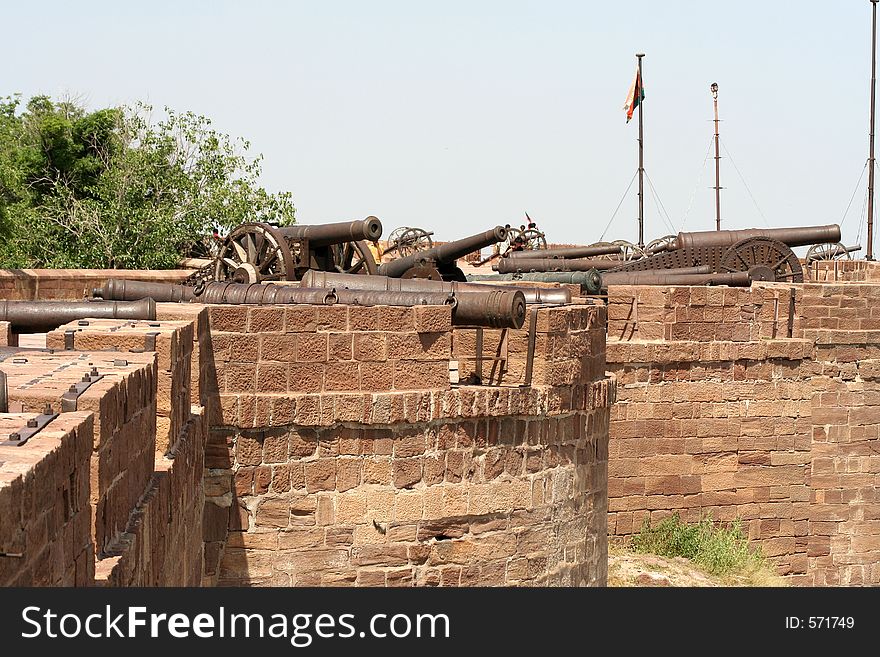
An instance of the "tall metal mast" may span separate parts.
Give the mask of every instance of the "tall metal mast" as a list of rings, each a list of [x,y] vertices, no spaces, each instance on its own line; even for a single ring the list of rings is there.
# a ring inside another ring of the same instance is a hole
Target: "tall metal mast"
[[[878,0],[870,0],[872,4],[872,57],[871,80],[870,119],[869,148],[868,204],[867,209],[867,245],[866,260],[873,260],[873,207],[874,185],[874,170],[875,166],[874,149],[875,102],[876,68],[876,46],[877,4]]]
[[[638,107],[639,115],[639,135],[638,139],[639,147],[639,167],[638,171],[639,185],[639,224],[638,247],[644,248],[644,190],[643,179],[644,173],[643,150],[643,103],[640,102]],[[643,53],[637,53],[638,65],[639,88],[635,93],[640,94],[643,87],[642,66],[642,58],[646,55]],[[871,0],[875,2],[878,0]]]
[[[714,136],[715,146],[715,177],[716,215],[716,230],[721,230],[720,193],[720,164],[719,141],[719,126],[718,103],[718,84],[713,82],[710,87],[713,99],[714,109],[714,118],[715,132]]]

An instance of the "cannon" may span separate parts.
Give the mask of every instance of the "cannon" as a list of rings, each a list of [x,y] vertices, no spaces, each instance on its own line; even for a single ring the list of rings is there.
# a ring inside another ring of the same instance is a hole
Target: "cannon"
[[[213,262],[213,281],[230,280],[241,283],[252,283],[264,281],[298,281],[306,270],[313,269],[351,273],[376,273],[377,264],[365,241],[378,240],[382,233],[382,224],[376,217],[371,216],[361,221],[344,222],[319,225],[299,225],[279,227],[264,223],[245,223],[235,228],[223,241]]]
[[[522,272],[502,274],[471,274],[467,275],[467,282],[519,281],[547,283],[569,284],[583,286],[588,283],[589,272],[581,272]]]
[[[513,259],[539,259],[562,258],[588,258],[598,256],[620,254],[620,246],[616,244],[605,244],[586,246],[545,249],[538,251],[531,250],[515,251],[510,252],[506,257]]]
[[[521,291],[488,289],[484,292],[467,290],[453,294],[445,291],[400,291],[323,288],[306,288],[268,284],[244,284],[217,282],[207,285],[196,300],[207,303],[254,304],[275,304],[298,303],[331,305],[335,304],[368,306],[381,305],[410,307],[420,305],[452,305],[452,324],[457,325],[468,325],[498,328],[520,328],[524,323],[526,311],[525,297]]]
[[[827,244],[817,244],[811,247],[807,252],[804,259],[807,264],[819,261],[844,260],[852,260],[851,254],[862,249],[861,245],[846,246],[841,243],[829,243]]]
[[[92,297],[98,299],[120,301],[131,301],[149,298],[163,302],[189,302],[195,300],[194,288],[188,286],[123,279],[108,279],[103,285],[92,289]]]
[[[790,248],[810,244],[834,242],[840,239],[840,230],[838,225],[833,224],[825,226],[721,231],[705,231],[679,234],[664,244],[665,249],[643,258],[620,265],[610,270],[614,272],[626,272],[664,270],[704,265],[708,265],[714,273],[737,272],[747,272],[756,267],[770,268],[773,281],[803,282],[803,270],[800,261]]]
[[[308,271],[300,282],[304,287],[323,288],[345,288],[367,290],[410,291],[424,291],[452,293],[456,295],[469,292],[478,293],[493,289],[510,290],[518,290],[523,293],[526,303],[571,303],[571,292],[566,289],[535,288],[508,286],[496,286],[454,281],[447,282],[424,279],[400,279],[381,276],[362,276],[313,271]]]
[[[667,250],[701,247],[731,246],[743,240],[751,238],[765,238],[779,241],[789,247],[796,247],[822,243],[839,242],[840,238],[840,229],[838,225],[833,224],[824,226],[731,230],[714,231],[680,232],[670,244]]]
[[[545,259],[519,258],[504,258],[493,265],[493,269],[500,273],[533,272],[544,272],[589,271],[593,269],[611,269],[620,265],[620,261],[595,258],[549,258]]]
[[[698,267],[685,269],[630,272],[592,272],[584,291],[590,294],[600,294],[610,285],[724,285],[732,287],[748,287],[753,280],[768,280],[769,268],[756,267],[754,272],[740,271],[734,272],[716,273],[703,271],[695,272],[688,269],[702,269]]]
[[[146,298],[136,301],[12,301],[0,300],[0,321],[9,322],[14,333],[40,333],[49,331],[69,322],[88,318],[101,319],[125,319],[156,320],[156,307],[154,299]]]
[[[487,231],[411,254],[383,264],[378,267],[378,274],[395,278],[426,278],[432,280],[455,281],[465,282],[464,273],[456,265],[456,260],[492,244],[504,241],[507,235],[507,229],[501,225]]]
[[[525,318],[525,297],[520,290],[491,288],[459,290],[455,293],[444,290],[418,290],[352,289],[329,287],[305,287],[267,283],[240,283],[219,280],[196,288],[180,285],[147,283],[143,289],[151,292],[152,297],[141,302],[106,302],[112,304],[137,303],[152,304],[153,316],[147,319],[155,319],[155,301],[183,301],[211,304],[247,304],[268,305],[272,304],[351,305],[373,306],[380,305],[410,307],[420,305],[452,305],[452,324],[507,328],[521,328]],[[127,281],[125,287],[116,280],[112,279],[92,292],[96,295],[105,295],[105,299],[115,294],[131,294],[138,288]],[[101,302],[85,302],[90,306],[102,306]],[[82,315],[86,317],[103,317],[108,315]]]

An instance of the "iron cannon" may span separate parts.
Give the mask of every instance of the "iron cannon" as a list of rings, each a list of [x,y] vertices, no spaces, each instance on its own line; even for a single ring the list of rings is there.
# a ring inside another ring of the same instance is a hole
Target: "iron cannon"
[[[376,273],[377,264],[366,242],[378,240],[382,233],[382,225],[378,218],[371,216],[363,220],[316,225],[299,225],[279,227],[264,223],[245,223],[232,230],[219,247],[219,251],[211,266],[211,280],[250,283],[265,281],[298,281],[306,270],[313,269],[354,273]]]
[[[153,299],[145,298],[137,301],[14,301],[0,300],[0,320],[9,322],[13,331],[17,333],[38,333],[50,331],[69,322],[88,318],[101,319],[125,319],[156,320],[156,305]]]
[[[378,267],[378,274],[395,278],[426,278],[432,280],[457,281],[466,282],[465,274],[456,265],[456,260],[468,254],[506,239],[507,229],[501,225],[487,231],[411,254],[383,264]]]

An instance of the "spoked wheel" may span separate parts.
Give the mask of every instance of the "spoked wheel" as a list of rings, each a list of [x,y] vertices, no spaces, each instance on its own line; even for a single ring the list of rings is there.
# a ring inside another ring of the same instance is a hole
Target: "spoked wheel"
[[[645,246],[644,251],[647,255],[653,255],[653,254],[668,250],[672,243],[676,239],[676,235],[667,235],[651,241]]]
[[[503,242],[498,242],[501,254],[506,253],[511,250],[516,239],[522,235],[522,231],[518,228],[510,227],[506,227],[506,236]]]
[[[387,241],[387,247],[385,250],[385,254],[394,254],[394,257],[399,257],[400,255],[397,251],[400,239],[403,235],[405,233],[410,230],[410,227],[402,226],[394,229],[389,235]]]
[[[332,246],[335,271],[350,274],[364,274],[375,275],[378,271],[378,266],[373,255],[366,241],[355,241]]]
[[[410,255],[417,252],[429,249],[433,247],[433,242],[429,232],[419,228],[409,228],[398,237],[395,243],[397,246],[397,250],[402,257]]]
[[[282,234],[276,228],[264,223],[247,223],[239,226],[228,235],[219,248],[214,267],[214,280],[219,281],[232,281],[242,283],[255,283],[263,281],[275,281],[294,280],[294,265],[289,246]]]
[[[534,229],[528,229],[521,232],[520,235],[524,244],[524,250],[528,251],[530,250],[534,251],[547,249],[547,245],[544,233]]]
[[[842,243],[813,244],[806,253],[806,262],[838,260],[852,260],[852,255]]]
[[[719,267],[719,272],[733,272],[748,271],[755,267],[767,267],[772,271],[776,281],[803,282],[803,271],[800,261],[790,248],[782,242],[764,237],[754,237],[742,240],[732,245],[723,255]]]
[[[625,240],[617,240],[611,243],[617,246],[620,248],[620,259],[626,262],[639,259],[644,256],[643,250],[637,246]]]

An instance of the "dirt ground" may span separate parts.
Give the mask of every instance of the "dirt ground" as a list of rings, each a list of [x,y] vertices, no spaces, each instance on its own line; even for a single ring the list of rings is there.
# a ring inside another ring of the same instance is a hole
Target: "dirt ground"
[[[784,578],[765,571],[734,576],[716,577],[705,572],[683,557],[670,558],[647,554],[637,554],[618,546],[609,546],[608,586],[619,587],[721,587],[786,586]]]

